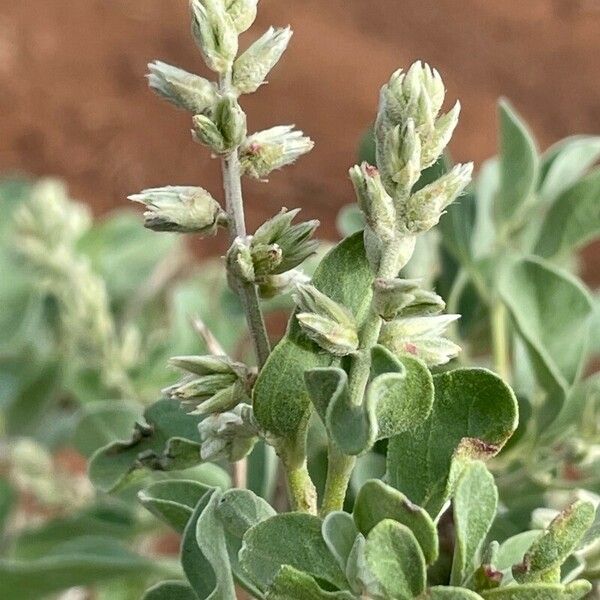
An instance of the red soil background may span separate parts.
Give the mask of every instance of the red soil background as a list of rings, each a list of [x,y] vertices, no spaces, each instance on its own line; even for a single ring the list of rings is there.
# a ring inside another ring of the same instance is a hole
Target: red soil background
[[[379,88],[393,70],[424,58],[443,72],[450,100],[460,96],[464,113],[452,147],[456,159],[481,161],[496,151],[495,103],[498,96],[507,95],[530,124],[543,147],[571,133],[600,133],[600,0],[295,0],[262,0],[259,20],[242,40],[244,46],[270,25],[292,24],[295,31],[292,46],[261,92],[244,99],[251,130],[293,122],[317,141],[315,152],[292,168],[273,175],[270,185],[249,182],[245,188],[251,228],[283,206],[305,208],[305,217],[320,217],[325,237],[335,237],[335,214],[353,198],[346,171],[354,162],[359,138],[373,117]],[[0,0],[0,173],[16,172],[60,176],[67,181],[74,196],[90,203],[98,214],[126,204],[125,196],[146,187],[170,184],[200,184],[219,195],[219,169],[206,152],[190,140],[188,116],[159,101],[148,91],[143,77],[148,61],[157,58],[207,75],[189,34],[186,0]],[[600,284],[599,249],[588,252],[587,280]],[[223,251],[219,243],[209,245],[210,251]]]

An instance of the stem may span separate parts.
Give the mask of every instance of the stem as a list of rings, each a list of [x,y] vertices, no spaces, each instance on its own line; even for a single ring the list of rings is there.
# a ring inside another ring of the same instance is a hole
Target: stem
[[[337,447],[334,442],[330,439],[328,451],[328,466],[326,483],[323,500],[320,511],[321,516],[324,517],[332,512],[342,510],[345,499],[347,487],[351,477],[352,472],[356,463],[356,457],[343,454]]]
[[[506,308],[500,300],[496,300],[491,308],[491,328],[493,348],[493,353],[495,369],[498,375],[507,382],[510,382],[511,375],[507,314]]]
[[[358,406],[362,404],[370,375],[371,363],[370,350],[377,344],[382,326],[382,318],[377,314],[372,309],[361,331],[359,348],[352,362],[349,375],[349,391],[352,402]],[[328,452],[328,468],[326,484],[321,511],[322,516],[326,516],[330,512],[342,509],[351,475],[356,461],[355,457],[342,454],[331,440]],[[415,237],[394,239],[382,250],[382,257],[377,274],[377,278],[394,278],[410,259],[414,251],[415,245]]]
[[[237,147],[231,153],[222,159],[223,184],[226,202],[226,209],[229,216],[229,227],[231,242],[238,238],[243,240],[247,237],[241,182],[241,172]],[[237,280],[236,288],[245,312],[249,330],[251,335],[257,359],[260,369],[264,366],[271,350],[256,285],[252,283]],[[221,91],[226,92],[230,91],[231,83],[231,70],[221,78],[220,87]]]
[[[306,449],[306,439],[298,441],[282,440],[274,446],[283,464],[287,479],[290,502],[293,510],[313,514],[317,514],[317,495],[316,490],[307,468]]]

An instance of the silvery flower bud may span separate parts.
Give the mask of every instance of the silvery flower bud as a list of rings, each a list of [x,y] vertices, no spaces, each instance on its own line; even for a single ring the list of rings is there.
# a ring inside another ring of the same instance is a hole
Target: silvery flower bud
[[[218,202],[205,190],[199,187],[177,186],[168,186],[168,187],[148,189],[129,197],[130,200],[144,204],[147,209],[144,213],[144,226],[155,231],[161,231],[187,233],[198,233],[206,236],[215,234],[219,225],[225,225],[227,217]]]
[[[222,74],[227,72],[231,67],[238,50],[238,32],[232,16],[227,12],[223,0],[191,0],[190,4],[192,16],[192,33],[207,65],[211,70]]]
[[[246,366],[232,361],[227,356],[184,356],[171,359],[170,364],[191,373],[175,384],[163,390],[164,394],[170,398],[181,402],[183,407],[195,414],[202,415],[230,410],[240,403],[248,400],[254,376]]]
[[[360,166],[353,167],[350,171],[350,176],[355,189],[359,207],[365,216],[366,222],[374,233],[382,240],[389,240],[394,237],[396,213],[393,201],[384,187],[379,171],[374,167],[365,162]]]
[[[444,332],[451,323],[458,319],[461,315],[441,315],[430,317],[419,317],[399,318],[383,324],[379,342],[391,351],[400,356],[407,354],[416,356],[425,362],[430,367],[445,364],[457,356],[461,348],[448,339],[443,337]]]
[[[201,441],[201,456],[203,460],[210,461],[227,460],[231,462],[237,462],[249,454],[258,440],[259,429],[253,415],[252,407],[247,404],[240,404],[231,411],[220,414],[211,415],[205,419],[198,425]]]
[[[257,10],[258,0],[225,0],[227,12],[232,19],[239,34],[242,33],[248,29],[252,25],[256,18],[257,14]]]
[[[437,294],[431,291],[420,289],[413,291],[414,299],[399,312],[402,317],[415,316],[432,316],[439,315],[445,309],[446,305],[445,301]]]
[[[291,292],[299,284],[303,284],[308,283],[309,279],[301,270],[294,269],[278,275],[269,275],[261,278],[258,284],[260,297],[264,299],[271,299],[277,296]]]
[[[389,131],[386,136],[383,157],[383,172],[388,190],[395,197],[406,197],[419,179],[422,171],[421,160],[421,140],[415,129],[414,121],[409,118],[404,127],[398,125]]]
[[[202,77],[190,73],[186,71],[159,61],[148,64],[149,71],[148,80],[150,88],[173,105],[196,114],[202,114],[212,109],[217,99],[217,90],[215,85]]]
[[[288,211],[284,209],[277,215],[262,225],[255,233],[250,244],[256,276],[273,275],[278,275],[293,269],[301,264],[306,258],[315,253],[318,247],[318,242],[311,239],[314,232],[320,223],[315,220],[299,223],[292,226],[292,221],[299,212],[299,209]]]
[[[390,131],[399,125],[404,128],[409,120],[413,120],[416,133],[420,138],[422,148],[420,164],[421,170],[433,165],[440,156],[450,140],[457,123],[460,107],[458,103],[449,113],[439,116],[445,97],[445,92],[443,82],[438,72],[427,65],[418,61],[412,65],[406,74],[400,70],[394,73],[389,82],[382,90],[376,130],[378,143],[378,162],[385,160],[385,140]]]
[[[300,310],[296,317],[301,327],[308,337],[328,352],[336,356],[344,356],[355,352],[358,347],[358,338],[356,321],[348,309],[334,301],[311,285],[299,284],[294,298]]]
[[[400,207],[398,217],[398,224],[403,231],[414,234],[425,232],[437,225],[445,208],[455,200],[464,190],[471,181],[473,169],[473,163],[458,165],[449,172],[409,197]]]
[[[302,329],[306,335],[320,347],[335,356],[345,356],[354,352],[357,350],[359,341],[356,329],[339,323],[331,319],[312,313],[298,313],[296,317]]]
[[[301,131],[294,131],[292,126],[278,126],[267,130],[258,132],[248,137],[240,147],[240,161],[243,174],[247,175],[256,179],[263,180],[273,171],[294,163],[299,157],[311,151],[314,146],[314,142]]]
[[[193,120],[194,128],[193,132],[195,140],[210,148],[215,154],[224,155],[231,153],[242,143],[246,135],[246,115],[235,98],[231,94],[221,98],[217,103],[213,111],[212,118],[204,115],[194,115]]]
[[[227,254],[227,267],[228,275],[236,279],[249,283],[254,283],[256,278],[251,250],[249,246],[241,238],[236,238],[232,244]]]
[[[412,303],[415,299],[419,284],[419,280],[391,279],[377,278],[373,284],[373,308],[384,320],[392,320],[399,312]]]
[[[270,27],[265,34],[250,46],[235,62],[233,68],[233,86],[241,93],[253,93],[263,84],[266,77],[279,60],[286,49],[293,33],[289,27],[275,29]]]

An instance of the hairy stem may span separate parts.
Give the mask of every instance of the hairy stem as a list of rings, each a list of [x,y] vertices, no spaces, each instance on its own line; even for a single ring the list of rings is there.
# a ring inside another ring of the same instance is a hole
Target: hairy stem
[[[352,402],[358,406],[364,401],[364,396],[370,373],[371,362],[370,351],[377,344],[382,326],[382,319],[377,313],[371,311],[361,331],[359,349],[352,362],[349,377],[349,391]],[[356,461],[355,457],[342,454],[331,441],[328,452],[328,468],[325,492],[321,509],[321,513],[324,517],[330,512],[342,509],[349,481]],[[414,251],[415,245],[415,237],[395,239],[383,249],[382,257],[377,274],[377,278],[393,278],[397,276],[399,271],[408,263]]]
[[[317,514],[317,493],[313,482],[308,471],[306,455],[306,440],[304,439],[299,442],[292,442],[288,440],[281,440],[281,443],[275,445],[276,450],[283,464],[285,471],[287,480],[290,502],[293,510],[313,514]]]
[[[237,147],[228,155],[222,159],[223,184],[226,202],[226,209],[229,216],[229,225],[230,237],[232,241],[238,238],[244,240],[247,236],[241,182],[241,172]],[[237,291],[243,306],[254,347],[259,367],[263,367],[270,353],[271,349],[261,308],[256,284],[237,280]],[[231,71],[222,78],[220,86],[223,92],[229,91],[231,84]]]

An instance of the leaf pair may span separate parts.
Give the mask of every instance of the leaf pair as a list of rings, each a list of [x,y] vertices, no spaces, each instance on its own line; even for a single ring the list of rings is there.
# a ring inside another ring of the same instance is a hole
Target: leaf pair
[[[423,422],[429,414],[433,400],[433,387],[431,375],[425,365],[419,360],[409,356],[398,359],[382,346],[375,346],[371,351],[371,380],[367,388],[364,400],[361,404],[354,404],[349,388],[347,374],[340,368],[317,368],[305,372],[306,385],[313,403],[331,438],[342,452],[349,455],[358,455],[368,450],[376,440],[391,437]]]

